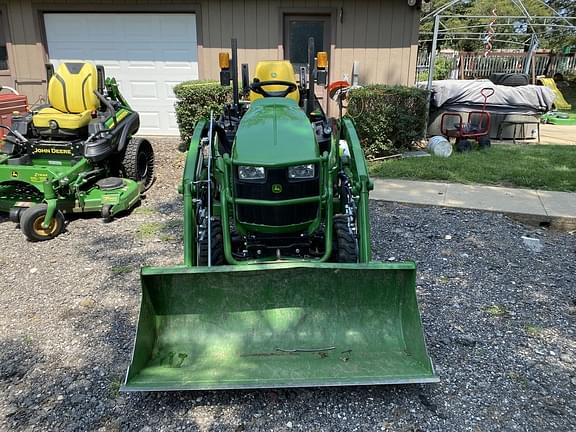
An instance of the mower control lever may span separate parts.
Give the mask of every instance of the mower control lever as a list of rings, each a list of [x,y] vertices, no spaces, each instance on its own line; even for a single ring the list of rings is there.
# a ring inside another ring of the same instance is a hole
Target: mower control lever
[[[28,142],[28,139],[23,136],[19,131],[11,129],[10,127],[4,125],[0,125],[0,128],[5,129],[12,134],[19,140],[23,142]]]
[[[254,92],[265,97],[285,97],[289,94],[293,92],[297,89],[297,85],[293,82],[285,81],[277,80],[279,81],[255,81],[250,85],[250,89]],[[263,89],[263,87],[273,85],[280,86],[284,86],[287,88],[283,90],[273,91],[267,91]]]

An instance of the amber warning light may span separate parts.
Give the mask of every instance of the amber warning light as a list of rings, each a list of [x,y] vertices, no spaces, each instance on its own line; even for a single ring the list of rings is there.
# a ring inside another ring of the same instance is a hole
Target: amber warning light
[[[328,66],[328,56],[327,52],[318,52],[317,55],[317,65],[318,69],[326,69]]]
[[[230,59],[229,54],[225,52],[221,52],[220,54],[219,52],[219,65],[221,69],[229,69],[230,67]]]

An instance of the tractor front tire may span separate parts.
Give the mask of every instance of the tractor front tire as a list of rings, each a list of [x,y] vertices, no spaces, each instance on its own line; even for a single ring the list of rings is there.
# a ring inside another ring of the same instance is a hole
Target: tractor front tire
[[[155,179],[154,174],[155,168],[153,147],[147,139],[132,137],[127,144],[122,160],[122,170],[125,177],[138,182],[142,182],[144,186],[144,191],[148,190],[152,185]]]
[[[333,222],[333,242],[332,261],[342,263],[358,263],[358,246],[357,241],[353,234],[348,230],[348,217],[345,215],[335,215]]]
[[[213,266],[225,264],[224,251],[224,246],[221,222],[217,219],[213,219],[211,223],[211,265]],[[209,251],[208,246],[208,239],[206,235],[202,241],[200,241],[199,248],[198,264],[201,266],[208,266],[208,255]]]
[[[49,227],[45,228],[42,227],[47,211],[47,204],[39,204],[27,209],[21,214],[20,221],[20,227],[25,236],[31,241],[35,242],[53,239],[63,231],[65,223],[65,218],[61,211],[56,211]]]

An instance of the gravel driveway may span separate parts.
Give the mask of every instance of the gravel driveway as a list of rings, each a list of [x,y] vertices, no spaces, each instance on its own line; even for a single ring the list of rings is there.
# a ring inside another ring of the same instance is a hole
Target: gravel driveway
[[[435,385],[141,394],[119,394],[118,390],[130,358],[140,297],[138,268],[142,265],[166,265],[179,263],[182,256],[180,198],[176,191],[185,157],[176,151],[177,140],[157,139],[158,180],[141,207],[107,225],[98,219],[76,218],[70,222],[67,232],[51,242],[29,243],[7,218],[0,219],[0,235],[3,247],[0,260],[0,430],[97,430],[302,431],[510,431],[572,431],[576,423],[576,235],[527,227],[498,214],[372,203],[372,228],[375,258],[385,260],[415,259],[418,263],[418,294],[429,350],[442,381]],[[543,249],[538,253],[524,244],[523,235],[539,238]]]

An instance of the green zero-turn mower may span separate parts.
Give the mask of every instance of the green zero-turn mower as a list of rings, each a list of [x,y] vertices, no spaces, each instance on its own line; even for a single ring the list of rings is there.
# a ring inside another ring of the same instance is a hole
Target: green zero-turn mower
[[[139,129],[139,114],[133,111],[120,93],[115,79],[105,77],[103,68],[89,63],[62,63],[55,72],[50,64],[47,68],[49,80],[48,91],[49,104],[32,109],[29,113],[15,115],[0,150],[0,211],[9,212],[10,219],[19,224],[26,237],[33,241],[49,240],[63,231],[65,222],[64,213],[99,212],[106,221],[120,212],[130,209],[140,201],[142,192],[152,184],[154,177],[154,155],[150,141],[133,136]]]
[[[184,266],[141,269],[142,301],[133,356],[122,390],[129,391],[221,389],[414,383],[430,383],[438,380],[426,350],[416,297],[414,262],[390,263],[371,262],[368,194],[372,186],[353,122],[347,118],[328,120],[314,95],[314,83],[326,84],[326,53],[319,53],[315,67],[313,39],[308,49],[308,66],[299,71],[300,78],[297,84],[292,64],[283,60],[258,63],[253,81],[249,84],[247,65],[242,65],[243,94],[250,100],[240,101],[235,43],[233,39],[231,64],[227,53],[220,56],[222,84],[232,82],[234,100],[219,117],[198,122],[190,142],[181,188],[184,198]]]

